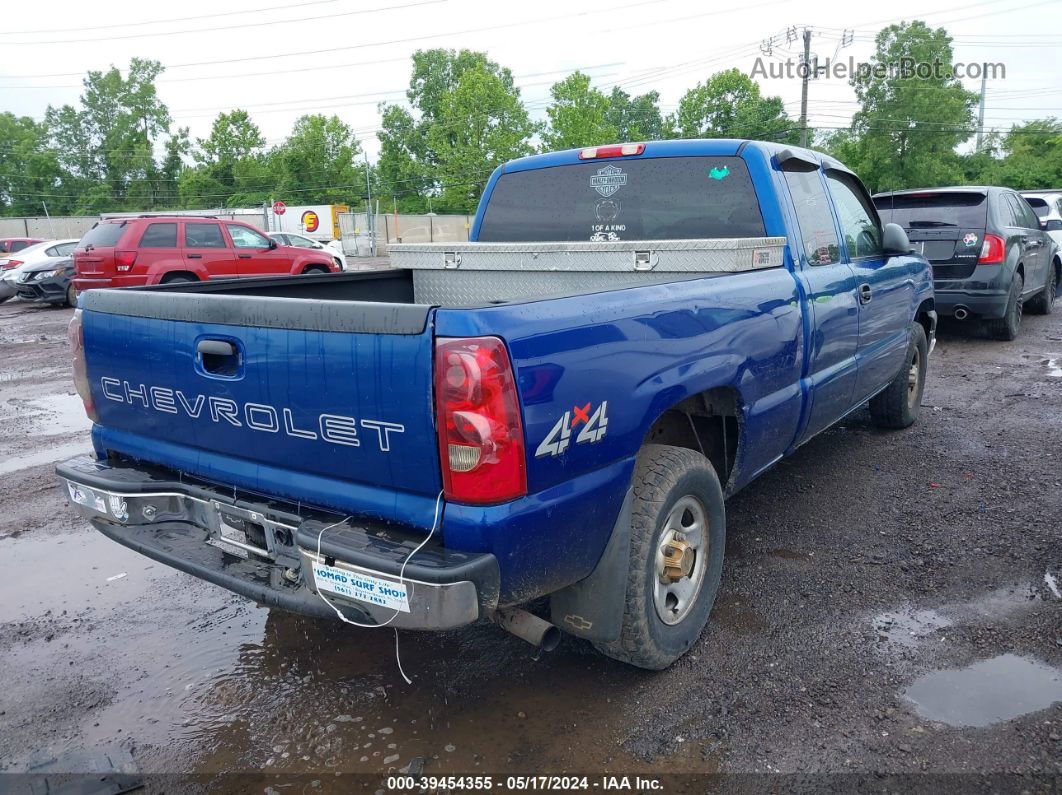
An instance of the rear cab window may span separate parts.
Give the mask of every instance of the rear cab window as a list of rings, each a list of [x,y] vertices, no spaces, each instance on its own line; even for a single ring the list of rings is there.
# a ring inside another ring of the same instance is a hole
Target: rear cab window
[[[98,224],[86,233],[77,246],[83,249],[90,245],[95,248],[112,247],[118,243],[126,227],[126,222],[114,223],[105,222]]]
[[[480,242],[550,242],[699,239],[765,236],[760,206],[746,164],[741,157],[720,157],[669,157],[634,159],[614,158],[501,174],[489,196],[478,235]]]
[[[873,200],[883,223],[896,223],[906,229],[928,229],[940,227],[977,228],[982,230],[986,227],[988,201],[985,193],[973,191],[889,195],[879,196]]]

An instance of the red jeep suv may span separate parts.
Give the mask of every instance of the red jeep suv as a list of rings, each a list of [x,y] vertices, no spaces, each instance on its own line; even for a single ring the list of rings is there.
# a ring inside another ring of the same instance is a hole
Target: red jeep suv
[[[335,272],[339,270],[331,256],[311,249],[282,246],[247,224],[203,216],[140,216],[131,218],[115,218],[100,221],[82,238],[73,254],[76,271],[74,285],[78,292],[94,288],[138,286],[177,282],[274,275]]]

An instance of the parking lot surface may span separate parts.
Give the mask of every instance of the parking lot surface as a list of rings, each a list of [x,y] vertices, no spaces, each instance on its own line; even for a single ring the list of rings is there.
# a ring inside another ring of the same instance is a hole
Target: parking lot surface
[[[670,670],[653,674],[609,661],[572,637],[536,660],[523,642],[486,624],[440,635],[399,633],[401,660],[412,686],[398,674],[392,630],[363,630],[265,609],[131,552],[99,535],[69,509],[53,474],[54,462],[89,450],[88,425],[69,378],[65,330],[72,311],[11,302],[0,306],[0,469],[0,557],[7,568],[0,592],[0,770],[82,769],[86,758],[124,759],[142,773],[198,772],[207,778],[237,771],[309,775],[316,781],[341,773],[385,774],[404,768],[435,775],[450,773],[894,773],[933,772],[1062,774],[1062,306],[1050,317],[1026,316],[1019,340],[1005,344],[972,336],[958,323],[943,329],[931,363],[921,420],[905,432],[875,430],[864,409],[815,439],[729,502],[727,557],[721,593],[701,642]]]

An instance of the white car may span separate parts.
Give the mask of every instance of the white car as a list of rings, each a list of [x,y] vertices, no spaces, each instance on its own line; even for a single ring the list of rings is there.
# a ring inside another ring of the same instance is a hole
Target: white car
[[[343,271],[347,270],[347,262],[339,241],[330,241],[326,244],[298,234],[283,232],[269,232],[267,236],[276,240],[279,244],[327,251]]]
[[[49,258],[70,256],[76,247],[80,239],[61,239],[46,241],[29,246],[4,258],[0,258],[0,304],[16,294],[16,279],[24,268],[37,264]]]
[[[1030,205],[1039,219],[1042,227],[1062,250],[1062,190],[1055,191],[1022,191],[1021,194]]]

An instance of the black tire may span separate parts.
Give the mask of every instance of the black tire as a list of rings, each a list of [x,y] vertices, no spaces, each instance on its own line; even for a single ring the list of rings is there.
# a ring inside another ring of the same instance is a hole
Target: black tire
[[[1057,294],[1058,282],[1058,274],[1055,263],[1051,263],[1049,267],[1049,272],[1044,289],[1028,302],[1028,310],[1036,314],[1047,315],[1052,314],[1053,306]]]
[[[175,274],[164,277],[161,281],[161,284],[169,284],[192,283],[198,281],[196,278],[182,274]]]
[[[989,321],[987,325],[988,330],[992,337],[998,340],[1007,341],[1013,340],[1017,337],[1020,327],[1023,308],[1021,296],[1024,288],[1023,276],[1019,273],[1015,273],[1004,316],[999,319]]]
[[[912,325],[909,344],[903,366],[888,387],[870,400],[869,407],[872,420],[879,428],[900,429],[908,427],[916,421],[919,415],[928,363],[928,345],[925,331],[921,324],[916,322]]]
[[[620,638],[614,642],[594,644],[597,649],[611,658],[645,669],[658,670],[666,668],[689,650],[701,635],[720,586],[725,544],[725,509],[721,485],[711,463],[698,452],[673,446],[648,444],[640,451],[633,479],[630,560],[627,574],[626,601]],[[667,527],[669,518],[685,527],[687,513],[696,519],[698,506],[700,516],[706,526],[696,539],[704,553],[694,552],[689,574],[666,586],[660,573],[661,547],[667,537],[679,538]],[[692,595],[684,604],[676,601],[673,607],[657,608],[657,586],[664,588],[681,584],[684,580]],[[674,623],[665,623],[661,609],[674,619]],[[692,506],[694,513],[685,510],[680,504]]]
[[[70,283],[66,291],[65,298],[65,305],[69,307],[77,307],[78,293],[73,283]]]
[[[326,274],[331,272],[327,266],[321,265],[309,265],[302,272],[304,275],[309,274]]]

